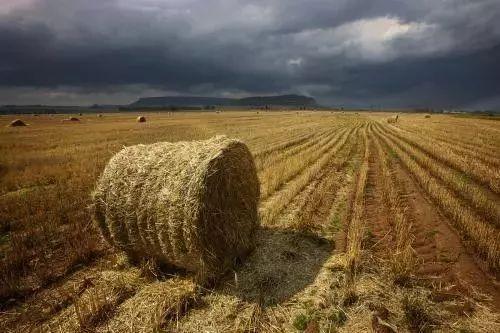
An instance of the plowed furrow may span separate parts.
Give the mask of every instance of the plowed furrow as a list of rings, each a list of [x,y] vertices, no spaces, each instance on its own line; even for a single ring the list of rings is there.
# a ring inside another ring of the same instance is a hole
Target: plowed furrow
[[[290,226],[299,230],[310,231],[314,231],[326,237],[331,236],[327,233],[329,228],[327,219],[338,191],[345,182],[347,174],[345,169],[347,165],[351,160],[357,141],[356,139],[359,128],[356,128],[352,134],[346,145],[340,148],[336,154],[310,183],[293,199],[276,220],[276,225]]]
[[[291,200],[305,188],[318,174],[339,149],[345,144],[353,130],[354,129],[343,131],[341,138],[339,137],[340,140],[335,140],[333,145],[332,145],[323,153],[321,157],[308,167],[304,166],[303,171],[291,180],[288,181],[281,189],[266,200],[261,203],[259,211],[262,225],[271,224],[277,216]]]
[[[494,192],[500,194],[500,171],[492,168],[472,158],[454,153],[451,151],[439,146],[434,142],[430,142],[422,137],[407,134],[403,135],[400,131],[396,131],[392,126],[385,126],[384,130],[389,131],[390,133],[406,143],[421,150],[433,158],[452,168],[462,172],[468,177],[473,179],[480,184],[486,185]]]
[[[267,198],[282,187],[282,186],[296,177],[310,165],[314,164],[318,160],[334,146],[338,143],[347,132],[347,130],[341,130],[324,138],[312,146],[296,155],[291,156],[287,159],[280,162],[275,165],[270,166],[258,173],[259,178],[261,182],[261,199],[265,200]]]
[[[440,162],[420,149],[406,143],[379,125],[378,129],[388,137],[401,149],[410,156],[422,167],[429,171],[435,177],[439,179],[455,192],[455,195],[462,198],[468,202],[476,209],[476,213],[483,216],[487,220],[493,224],[500,226],[500,196],[497,194],[477,184],[473,181],[462,176],[463,174],[455,170]]]
[[[386,136],[382,133],[376,130],[377,136],[382,139],[386,146],[397,155],[401,162],[431,197],[449,217],[458,230],[460,230],[465,240],[469,241],[475,247],[477,251],[488,263],[492,269],[497,269],[500,265],[499,248],[500,250],[500,234],[497,230],[479,217],[461,200],[451,191],[438,180],[431,175],[393,142]]]

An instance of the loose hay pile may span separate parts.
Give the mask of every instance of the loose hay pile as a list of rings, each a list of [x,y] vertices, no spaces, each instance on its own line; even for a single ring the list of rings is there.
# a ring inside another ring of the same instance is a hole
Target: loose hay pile
[[[251,154],[244,143],[219,135],[211,140],[173,143],[167,142],[127,147],[113,157],[104,170],[93,196],[93,217],[99,226],[105,239],[111,244],[123,250],[134,260],[151,257],[161,264],[171,265],[194,272],[201,281],[214,278],[247,254],[253,247],[254,232],[258,224],[257,208],[259,196],[259,185],[255,165]]]
[[[99,333],[111,333],[132,332],[139,333],[160,332],[163,325],[170,320],[174,320],[183,314],[188,307],[189,303],[194,302],[198,294],[198,290],[196,284],[186,279],[178,279],[174,278],[166,281],[152,283],[144,287],[135,295],[127,300],[119,306],[114,317],[95,331]]]
[[[142,122],[146,122],[146,118],[144,116],[140,116],[136,118],[136,121],[142,123]]]

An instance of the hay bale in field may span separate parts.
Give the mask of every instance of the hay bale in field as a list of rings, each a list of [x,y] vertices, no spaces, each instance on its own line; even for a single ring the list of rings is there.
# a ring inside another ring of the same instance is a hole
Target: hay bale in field
[[[27,124],[23,121],[19,119],[15,119],[17,120],[14,120],[7,126],[12,127],[27,126]]]
[[[61,120],[64,122],[79,122],[80,120],[79,118],[73,117],[71,117],[69,118]]]
[[[253,158],[245,144],[240,141],[221,136],[209,140],[172,143],[165,142],[127,147],[112,157],[99,180],[93,196],[93,219],[100,228],[105,239],[114,246],[123,250],[135,261],[145,258],[154,258],[158,263],[178,267],[195,273],[201,282],[214,278],[245,256],[254,247],[254,235],[258,222],[259,183]]]
[[[146,122],[146,118],[143,116],[138,116],[136,119],[136,121],[142,123],[142,122]]]
[[[397,123],[398,117],[399,116],[397,116],[393,117],[387,118],[387,122],[390,124],[395,123]]]
[[[425,118],[431,118],[431,115],[425,115]]]
[[[100,118],[104,116],[102,114],[98,114],[99,119]]]

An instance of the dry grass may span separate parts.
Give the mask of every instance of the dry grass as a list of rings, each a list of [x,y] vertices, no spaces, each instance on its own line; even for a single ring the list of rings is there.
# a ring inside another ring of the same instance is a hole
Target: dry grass
[[[148,285],[141,289],[134,297],[129,299],[120,305],[116,310],[116,315],[110,320],[99,327],[96,331],[104,333],[135,332],[141,333],[152,332],[161,332],[163,327],[170,322],[174,322],[188,310],[190,305],[194,303],[199,294],[198,288],[194,282],[188,280],[176,279],[172,279],[164,282],[155,282]]]
[[[358,271],[361,260],[362,243],[366,227],[363,222],[364,202],[364,193],[367,179],[368,169],[368,161],[370,153],[370,146],[366,126],[363,131],[363,144],[365,148],[363,158],[358,172],[356,185],[353,200],[351,204],[351,212],[350,220],[347,227],[346,264],[347,269],[346,276],[346,302],[351,303],[353,297],[355,297],[356,275]]]
[[[490,222],[500,226],[500,205],[498,204],[500,197],[476,183],[461,172],[449,167],[421,150],[401,140],[387,131],[383,133],[389,137],[403,150],[408,154],[412,156],[414,160],[427,170],[434,176],[439,179],[455,192],[457,196],[461,197],[470,202],[473,207],[482,215],[486,217]]]
[[[338,138],[328,147],[329,151],[322,156],[311,165],[306,165],[302,164],[303,172],[298,175],[294,181],[290,181],[283,189],[268,199],[262,202],[259,213],[261,217],[261,220],[264,225],[271,224],[286,205],[314,179],[328,163],[335,154],[346,142],[349,136],[349,132],[344,130],[342,139]]]
[[[454,168],[481,184],[488,186],[490,190],[494,191],[495,193],[500,194],[500,170],[489,166],[472,157],[456,153],[438,144],[434,141],[408,133],[404,135],[393,129],[388,128],[392,133],[394,135],[408,144],[418,148],[430,156],[450,167]]]
[[[75,290],[73,293],[73,304],[59,312],[47,322],[39,328],[42,332],[50,330],[64,332],[87,331],[92,330],[100,324],[108,319],[112,316],[117,306],[125,300],[133,295],[144,282],[140,275],[139,270],[134,269],[123,271],[104,271],[98,276],[88,281],[89,287],[82,292]]]
[[[493,270],[498,270],[500,267],[500,235],[498,230],[480,217],[464,202],[459,198],[450,190],[432,176],[427,170],[422,167],[409,155],[402,150],[386,136],[377,129],[377,134],[387,146],[394,151],[409,171],[416,177],[420,184],[437,203],[450,217],[457,227],[463,234],[466,240],[470,241],[476,249],[479,255],[485,259]]]
[[[377,152],[377,158],[379,159],[381,167],[381,178],[384,200],[389,210],[389,216],[390,220],[388,221],[392,228],[391,232],[393,241],[389,244],[394,247],[389,255],[389,261],[392,273],[394,277],[394,281],[403,284],[411,278],[415,272],[418,264],[416,256],[412,247],[414,237],[411,231],[412,226],[407,216],[407,211],[408,207],[403,198],[391,170],[391,161],[386,151],[383,150],[378,138],[373,139]]]
[[[479,119],[462,119],[433,114],[431,121],[422,115],[404,115],[391,125],[385,123],[390,114],[303,112],[298,115],[294,112],[249,112],[144,114],[148,122],[139,126],[130,114],[107,114],[103,117],[84,117],[75,127],[60,122],[68,116],[42,116],[30,118],[30,126],[15,128],[6,126],[12,119],[0,116],[0,266],[2,311],[0,315],[0,331],[25,332],[35,329],[45,332],[297,332],[426,331],[497,332],[500,324],[498,310],[491,306],[497,294],[474,293],[474,284],[458,290],[453,286],[464,284],[450,273],[449,282],[437,280],[435,284],[420,284],[411,250],[412,236],[408,216],[416,216],[400,190],[401,174],[393,171],[405,167],[419,186],[416,190],[427,193],[432,200],[431,206],[446,214],[468,243],[494,267],[498,262],[498,236],[495,226],[495,192],[491,185],[500,162],[499,125]],[[208,290],[197,285],[191,273],[166,271],[154,261],[142,262],[141,269],[131,268],[130,263],[104,244],[91,222],[90,194],[107,161],[126,145],[202,140],[219,134],[241,138],[255,158],[260,182],[264,184],[258,212],[264,227],[256,231],[256,248],[245,261],[239,263]],[[380,203],[389,212],[390,242],[382,250],[388,254],[380,257],[372,247],[363,247],[369,213],[368,177],[379,177],[382,191]],[[398,284],[393,281],[415,275],[415,284]],[[370,156],[375,156],[379,172],[374,176]],[[490,279],[477,270],[470,274],[477,279]],[[467,175],[466,182],[452,177],[461,173]],[[476,178],[486,174],[482,182]]]

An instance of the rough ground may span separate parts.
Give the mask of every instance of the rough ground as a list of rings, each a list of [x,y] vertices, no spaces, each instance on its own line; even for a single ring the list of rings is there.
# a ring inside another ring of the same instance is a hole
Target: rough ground
[[[87,130],[94,128],[99,139],[94,143],[101,155],[109,147],[102,142],[118,146],[120,134],[128,133],[127,144],[144,141],[150,132],[150,140],[196,138],[223,132],[245,138],[258,161],[261,183],[269,185],[260,207],[263,224],[256,237],[256,248],[247,259],[213,286],[196,285],[188,273],[160,271],[150,260],[135,268],[124,256],[99,241],[94,256],[74,263],[50,280],[33,272],[22,276],[23,286],[35,286],[3,300],[0,316],[0,331],[11,332],[299,332],[491,332],[500,331],[500,291],[497,272],[458,226],[454,219],[421,183],[415,174],[389,145],[387,114],[353,115],[338,113],[305,113],[271,114],[185,115],[178,119],[159,119],[149,128],[137,129],[137,124],[128,125],[120,118],[105,120],[117,126],[113,135],[107,133],[111,129],[88,119]],[[390,263],[398,249],[394,217],[396,210],[388,201],[384,186],[388,180],[397,194],[397,202],[410,226],[408,233],[416,266],[403,280],[396,279]],[[22,195],[35,195],[36,190],[13,189],[8,174],[3,184],[2,201],[7,208],[1,212],[4,220],[26,223],[37,220],[13,215],[9,208],[27,204]],[[48,150],[60,150],[53,141],[54,129],[48,119],[41,119],[43,131],[37,134],[47,139]],[[416,116],[402,116],[398,126],[408,131],[424,121]],[[173,123],[193,131],[188,135],[179,131],[164,139],[161,133]],[[71,158],[82,165],[90,158],[84,142]],[[491,147],[498,149],[494,141],[482,146],[491,165],[499,161]],[[94,161],[92,169],[82,166],[88,181],[95,179],[101,167]],[[10,239],[0,244],[7,250],[16,229],[27,230],[13,224],[6,232]],[[383,171],[384,164],[377,148],[377,141],[388,158],[388,176]],[[29,134],[25,132],[8,132],[1,135],[12,140]],[[354,242],[359,242],[361,249],[352,260],[350,250]],[[456,149],[465,154],[473,143],[459,143]],[[434,131],[435,124],[428,130],[437,142],[447,142]],[[499,124],[488,124],[493,134],[498,136]],[[477,210],[465,196],[460,199],[472,210]],[[53,228],[59,232],[71,224],[67,222]],[[94,236],[92,226],[85,224],[85,231]],[[443,117],[442,122],[455,123],[459,120]],[[497,194],[488,188],[493,205]],[[58,251],[71,251],[59,242]],[[90,189],[78,184],[82,194]],[[477,186],[489,186],[470,178]],[[38,131],[36,123],[26,130]],[[45,211],[41,207],[37,213],[43,216]],[[4,269],[2,278],[9,283]],[[99,164],[107,160],[100,155]],[[37,186],[58,186],[43,183]]]

